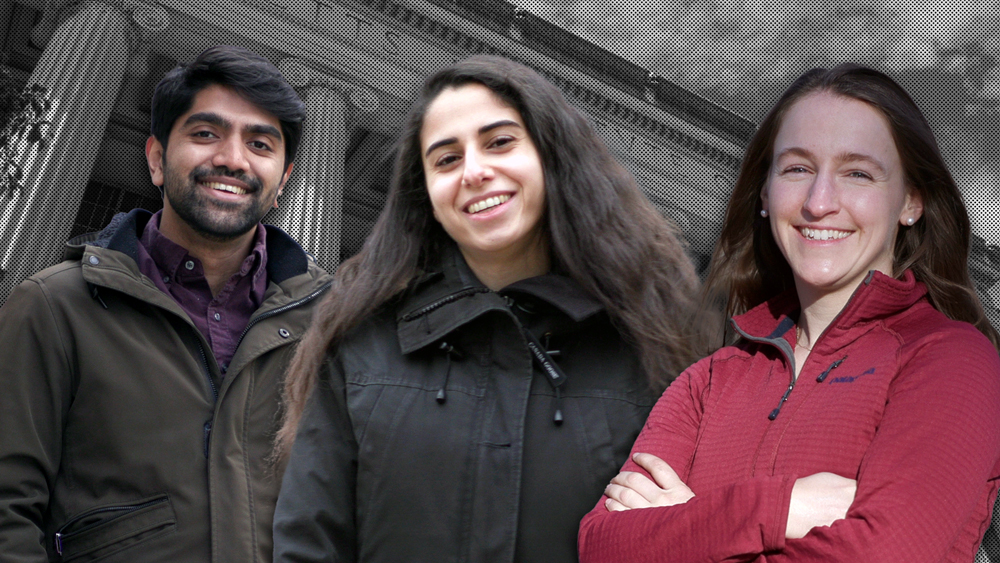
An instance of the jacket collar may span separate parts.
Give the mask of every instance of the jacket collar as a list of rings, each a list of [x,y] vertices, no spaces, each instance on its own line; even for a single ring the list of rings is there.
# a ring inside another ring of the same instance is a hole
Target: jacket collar
[[[483,285],[473,273],[456,247],[450,244],[443,252],[438,267],[422,276],[415,282],[397,310],[397,331],[403,353],[409,353],[433,343],[478,317],[491,311],[498,311],[510,314],[505,296],[527,295],[550,304],[575,322],[581,322],[603,311],[603,305],[584,290],[579,284],[569,277],[552,273],[522,280],[495,292]]]
[[[79,236],[67,241],[64,253],[64,260],[78,260],[83,257],[85,246],[93,246],[119,252],[129,257],[134,263],[138,263],[138,253],[139,237],[152,215],[148,210],[135,209],[127,213],[117,213],[102,231]],[[294,276],[306,273],[309,264],[307,254],[296,241],[276,226],[266,225],[266,242],[268,258],[266,268],[270,280],[280,283]]]
[[[854,292],[845,306],[815,344],[812,351],[834,350],[856,337],[870,324],[887,318],[909,308],[925,297],[927,293],[926,285],[916,280],[912,271],[906,270],[899,280],[872,269]],[[800,307],[795,290],[790,290],[746,312],[731,319],[731,324],[738,334],[749,340],[773,344],[790,356],[796,339],[795,329]]]

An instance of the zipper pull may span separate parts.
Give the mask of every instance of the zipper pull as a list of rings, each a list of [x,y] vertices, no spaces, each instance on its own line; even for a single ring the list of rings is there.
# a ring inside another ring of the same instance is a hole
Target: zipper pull
[[[816,380],[818,383],[822,383],[826,379],[830,372],[838,367],[841,363],[847,359],[846,354],[844,357],[834,362],[823,372],[818,376]]]
[[[56,553],[61,556],[63,553],[63,542],[62,540],[63,536],[61,533],[57,532],[54,539]]]
[[[206,459],[208,458],[210,453],[209,449],[210,439],[212,428],[212,421],[210,420],[204,424],[204,454]]]
[[[772,421],[775,420],[780,413],[780,411],[783,405],[787,400],[794,386],[794,382],[791,382],[786,391],[783,395],[777,407],[771,411],[767,418]]]

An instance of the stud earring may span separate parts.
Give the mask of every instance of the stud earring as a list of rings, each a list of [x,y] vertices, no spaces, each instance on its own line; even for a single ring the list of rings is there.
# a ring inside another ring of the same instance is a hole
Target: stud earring
[[[907,226],[911,226],[915,223],[915,219],[913,217],[909,217],[906,221]]]
[[[761,209],[760,213],[761,217],[766,218],[768,217],[768,211],[765,209]]]

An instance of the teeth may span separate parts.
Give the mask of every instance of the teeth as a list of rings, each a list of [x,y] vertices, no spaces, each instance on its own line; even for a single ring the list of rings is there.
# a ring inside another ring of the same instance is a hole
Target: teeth
[[[243,195],[247,193],[247,191],[238,187],[222,183],[212,182],[210,183],[204,183],[203,185],[215,190],[223,191],[240,195]]]
[[[812,240],[818,240],[822,241],[843,239],[850,235],[851,233],[847,231],[835,230],[821,230],[806,228],[802,227],[800,231],[805,238]]]
[[[484,200],[471,205],[467,208],[469,213],[474,214],[499,205],[509,200],[511,196],[509,195],[501,195],[488,198]]]

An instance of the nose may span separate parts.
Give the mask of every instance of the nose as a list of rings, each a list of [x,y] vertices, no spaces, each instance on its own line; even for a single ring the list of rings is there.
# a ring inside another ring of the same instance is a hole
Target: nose
[[[250,167],[245,154],[246,148],[241,138],[235,134],[224,139],[216,145],[217,149],[212,158],[212,162],[215,167],[225,167],[234,172],[238,171],[247,172]]]
[[[474,149],[468,149],[464,157],[464,165],[462,183],[471,186],[478,186],[493,178],[493,171],[486,163],[483,155]]]
[[[839,196],[835,181],[829,173],[819,173],[815,178],[810,186],[803,205],[803,210],[814,219],[823,217],[836,212],[839,208]]]

